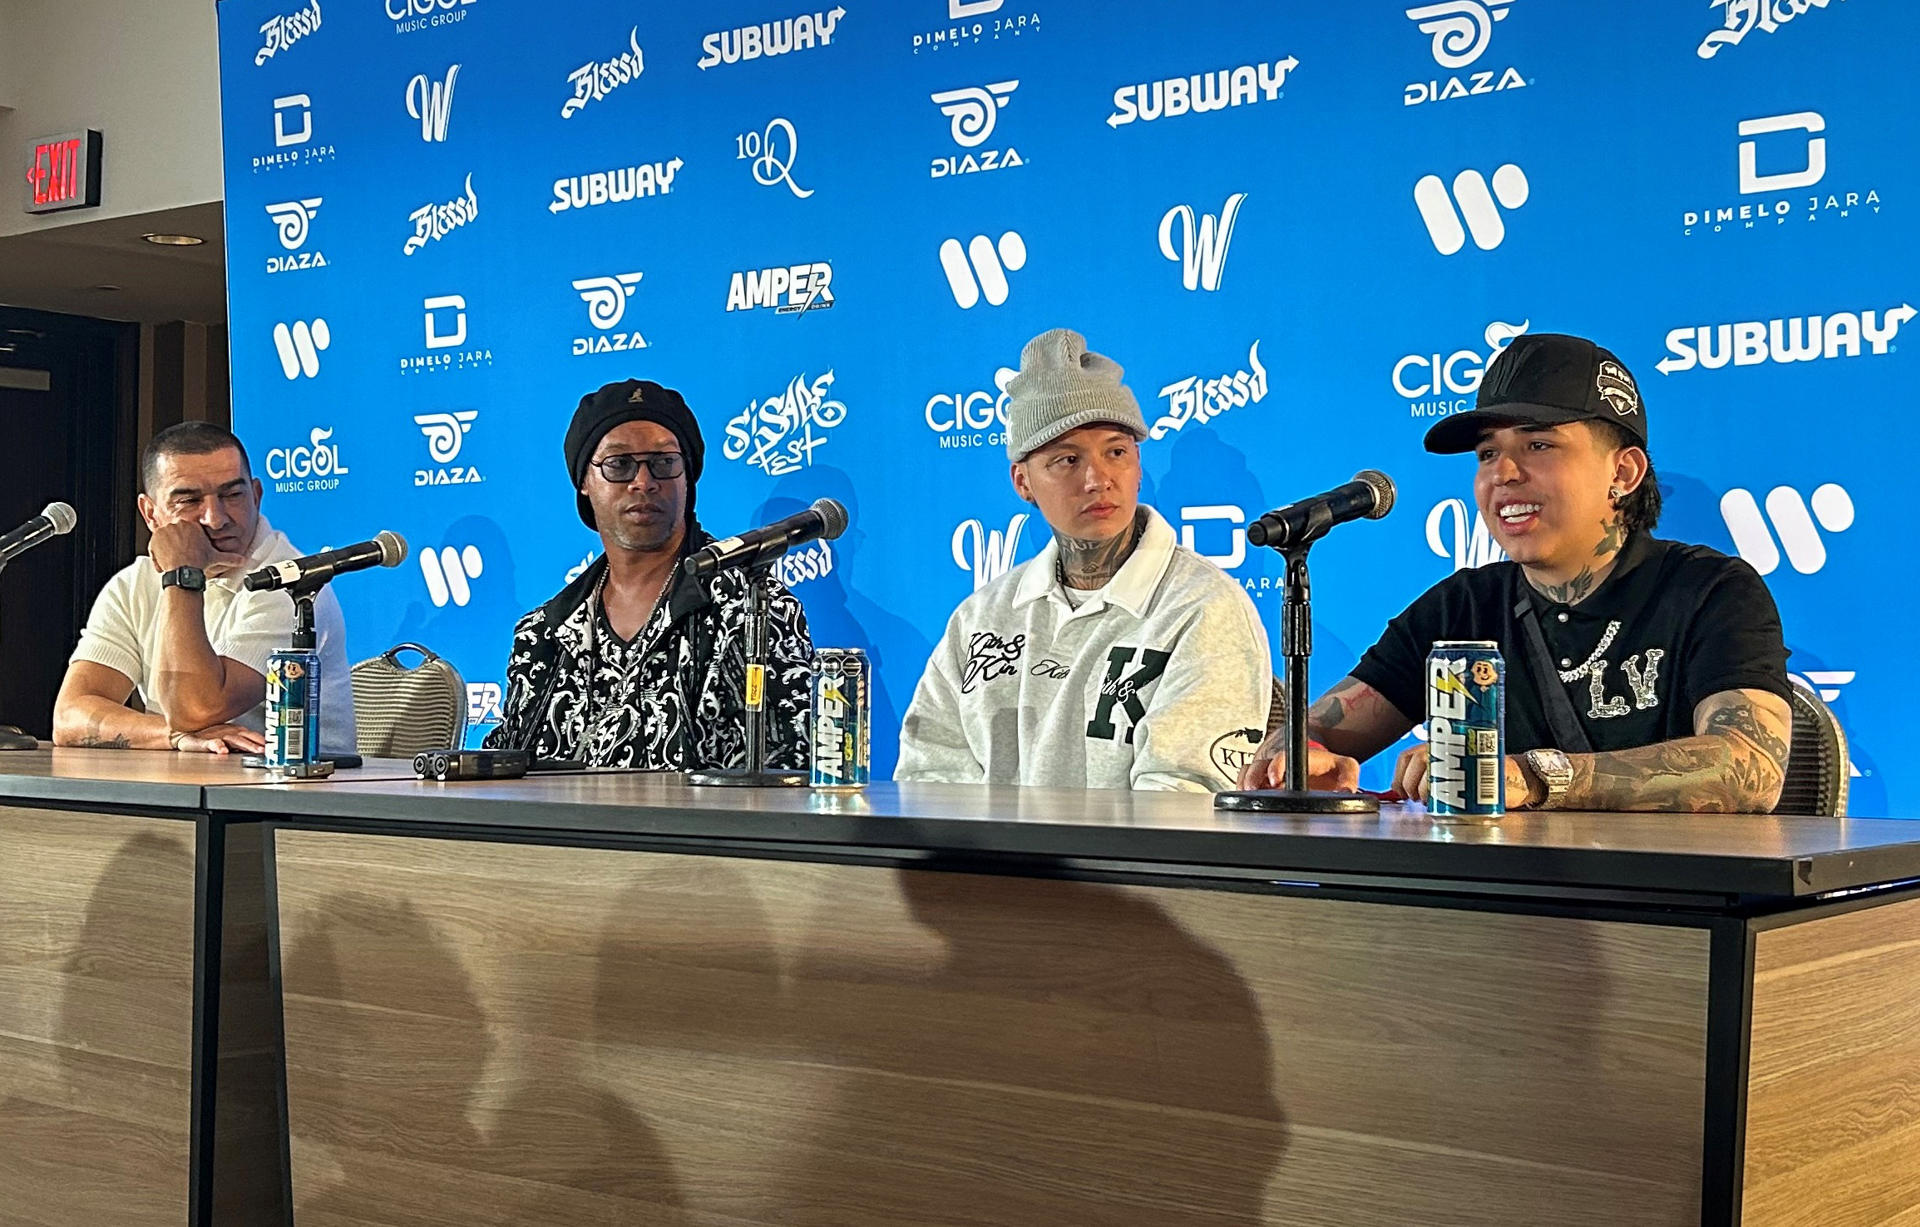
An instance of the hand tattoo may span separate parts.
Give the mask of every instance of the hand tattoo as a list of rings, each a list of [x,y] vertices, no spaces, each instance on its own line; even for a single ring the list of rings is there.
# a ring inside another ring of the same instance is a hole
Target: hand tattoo
[[[1143,533],[1146,522],[1146,510],[1142,508],[1137,510],[1134,522],[1123,532],[1109,539],[1093,541],[1062,535],[1055,537],[1059,545],[1058,577],[1065,586],[1077,589],[1091,590],[1105,586],[1133,553]]]

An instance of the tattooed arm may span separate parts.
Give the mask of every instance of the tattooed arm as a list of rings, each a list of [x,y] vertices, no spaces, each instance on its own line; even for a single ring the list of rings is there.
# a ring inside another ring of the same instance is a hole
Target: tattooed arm
[[[55,702],[52,739],[57,747],[171,749],[167,724],[160,716],[132,711],[124,705],[133,688],[133,681],[119,671],[92,661],[76,660],[70,665]]]
[[[1308,736],[1326,746],[1326,754],[1311,754],[1310,768],[1316,777],[1308,783],[1317,788],[1357,787],[1357,762],[1367,760],[1405,735],[1415,722],[1372,686],[1347,675],[1309,708]],[[1242,776],[1242,788],[1282,787],[1287,740],[1284,725],[1267,738]]]
[[[1791,735],[1791,708],[1787,701],[1769,692],[1748,689],[1719,692],[1702,701],[1694,711],[1695,736],[1622,751],[1570,756],[1574,778],[1558,809],[1676,812],[1767,813],[1776,805],[1783,785]],[[1544,795],[1544,787],[1528,774],[1530,800]]]

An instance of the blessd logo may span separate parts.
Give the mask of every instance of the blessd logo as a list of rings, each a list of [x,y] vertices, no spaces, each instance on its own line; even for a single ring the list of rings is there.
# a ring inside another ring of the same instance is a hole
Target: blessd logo
[[[1849,312],[1727,324],[1680,327],[1667,333],[1668,356],[1655,365],[1664,376],[1701,368],[1708,370],[1773,363],[1778,364],[1888,354],[1902,327],[1915,318],[1916,309],[1907,303],[1882,311]]]

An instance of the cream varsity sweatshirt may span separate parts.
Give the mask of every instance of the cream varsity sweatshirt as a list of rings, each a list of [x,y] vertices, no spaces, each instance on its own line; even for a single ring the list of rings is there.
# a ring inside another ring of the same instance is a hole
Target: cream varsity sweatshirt
[[[1172,527],[1149,507],[1143,539],[1109,584],[1074,609],[1057,578],[1057,542],[969,597],[953,614],[917,688],[903,725],[896,780],[1210,791],[1232,787],[1241,764],[1263,737],[1273,679],[1267,640],[1251,600],[1220,568],[1177,543]]]

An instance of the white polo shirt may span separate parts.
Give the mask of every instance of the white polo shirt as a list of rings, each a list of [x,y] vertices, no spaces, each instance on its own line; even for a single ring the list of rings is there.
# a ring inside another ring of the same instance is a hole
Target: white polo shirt
[[[92,608],[72,659],[111,667],[132,680],[149,712],[165,716],[154,693],[161,653],[160,614],[163,591],[158,572],[149,556],[143,555],[109,579]],[[293,601],[284,591],[248,592],[241,585],[246,573],[270,563],[304,555],[263,517],[258,522],[254,544],[241,568],[229,575],[209,578],[203,601],[207,635],[216,654],[266,675],[269,654],[290,644],[294,625]],[[355,752],[355,726],[343,614],[330,588],[322,590],[315,602],[316,641],[321,658],[321,745],[324,753],[339,754]],[[262,702],[232,721],[257,732],[264,730],[264,695]]]

